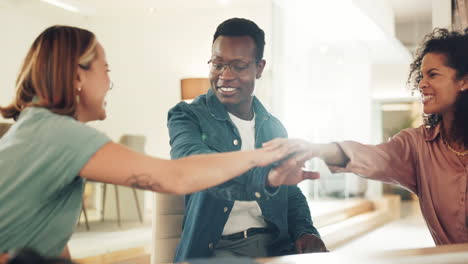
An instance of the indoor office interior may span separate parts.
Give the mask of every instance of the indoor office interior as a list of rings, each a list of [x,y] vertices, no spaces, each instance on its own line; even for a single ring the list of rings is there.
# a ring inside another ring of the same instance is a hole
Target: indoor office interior
[[[16,78],[25,55],[36,36],[47,27],[58,24],[82,27],[94,32],[105,50],[114,86],[107,99],[107,120],[88,124],[108,134],[112,139],[140,152],[168,159],[170,150],[167,122],[167,111],[181,100],[189,101],[209,88],[207,62],[210,58],[213,33],[218,24],[232,16],[253,19],[266,33],[265,55],[266,65],[262,78],[256,81],[255,94],[271,112],[283,122],[290,136],[318,143],[347,140],[373,144],[384,142],[403,129],[422,125],[420,95],[406,86],[410,65],[419,42],[436,27],[453,27],[455,8],[459,2],[468,7],[466,0],[165,0],[0,0],[1,71],[0,86],[0,105],[6,105],[14,96]],[[308,161],[307,168],[321,172],[320,178],[303,182],[299,186],[307,198],[314,223],[330,250],[334,252],[367,252],[433,247],[434,243],[420,212],[417,197],[401,188],[363,179],[351,173],[332,174],[320,159]],[[79,222],[69,244],[72,257],[83,263],[117,263],[131,259],[136,263],[170,263],[180,235],[184,206],[182,197],[158,194],[109,184],[87,182],[83,198],[83,206]],[[11,122],[0,118],[0,123]]]

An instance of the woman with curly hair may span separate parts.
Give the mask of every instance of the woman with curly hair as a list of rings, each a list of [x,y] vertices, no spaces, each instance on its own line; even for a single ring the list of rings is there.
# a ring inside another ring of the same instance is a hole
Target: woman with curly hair
[[[69,255],[65,245],[72,234],[80,212],[85,179],[127,186],[161,193],[186,194],[208,188],[225,182],[257,166],[265,166],[301,149],[281,138],[279,147],[257,149],[248,151],[219,154],[196,155],[176,160],[165,160],[143,155],[111,141],[108,136],[85,124],[90,121],[106,119],[105,97],[111,85],[108,73],[109,69],[104,50],[92,32],[79,28],[63,26],[53,26],[41,33],[33,43],[25,59],[17,80],[17,96],[10,105],[0,108],[0,113],[6,118],[17,120],[0,140],[0,264],[8,258],[5,252],[18,248],[30,247],[47,256]],[[275,179],[268,179],[278,184],[294,184],[303,179],[274,174]],[[265,178],[257,177],[251,183],[253,188],[263,193],[268,191]],[[299,154],[294,157],[298,162],[307,160],[306,156]]]
[[[418,195],[422,212],[436,245],[468,242],[468,203],[467,199],[468,177],[468,29],[461,33],[449,31],[445,29],[436,29],[426,37],[411,67],[408,83],[421,92],[422,107],[426,117],[425,124],[417,128],[412,128],[403,130],[386,143],[375,145],[366,145],[352,141],[327,144],[312,144],[303,142],[314,155],[323,159],[334,172],[352,172],[367,178],[399,185]]]

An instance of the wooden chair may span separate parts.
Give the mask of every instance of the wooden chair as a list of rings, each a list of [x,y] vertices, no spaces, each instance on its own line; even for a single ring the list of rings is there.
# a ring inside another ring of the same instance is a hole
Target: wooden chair
[[[155,196],[155,211],[153,214],[154,243],[153,243],[151,264],[172,263],[174,258],[175,250],[179,242],[182,231],[182,225],[184,214],[185,205],[184,200],[184,196],[171,195],[156,193]]]
[[[138,152],[144,153],[144,151],[146,140],[146,136],[136,135],[123,135],[118,142]],[[120,228],[121,226],[120,201],[118,186],[111,184],[114,188],[115,200],[117,219],[117,223]],[[107,184],[103,182],[102,189],[103,187],[102,194],[102,199],[101,221],[104,221],[106,205],[107,189]],[[135,202],[139,220],[143,224],[143,219],[139,201],[137,191],[135,188],[131,188],[133,193],[133,195]],[[89,230],[89,224],[86,209],[84,205],[84,201],[83,200],[82,212],[85,218],[86,229]]]

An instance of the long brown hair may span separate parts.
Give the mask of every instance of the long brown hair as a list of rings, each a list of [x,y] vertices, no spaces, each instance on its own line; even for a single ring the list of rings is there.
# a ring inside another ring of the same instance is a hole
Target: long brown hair
[[[16,81],[16,96],[13,102],[9,105],[5,107],[0,107],[0,112],[4,118],[12,118],[17,119],[22,110],[31,106],[44,107],[57,114],[73,116],[75,113],[77,104],[76,97],[78,92],[73,85],[77,77],[77,72],[78,66],[88,70],[96,55],[97,41],[94,34],[87,30],[74,27],[64,26],[53,26],[48,28],[39,35],[33,43],[26,56]]]

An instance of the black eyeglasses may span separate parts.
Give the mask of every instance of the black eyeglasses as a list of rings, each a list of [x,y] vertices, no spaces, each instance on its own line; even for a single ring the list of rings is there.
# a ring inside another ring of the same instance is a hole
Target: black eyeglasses
[[[214,60],[209,60],[208,63],[210,66],[210,71],[215,74],[222,74],[229,66],[230,72],[237,76],[242,76],[247,74],[250,67],[255,62],[244,62],[239,60],[235,60],[227,63],[212,61]]]

